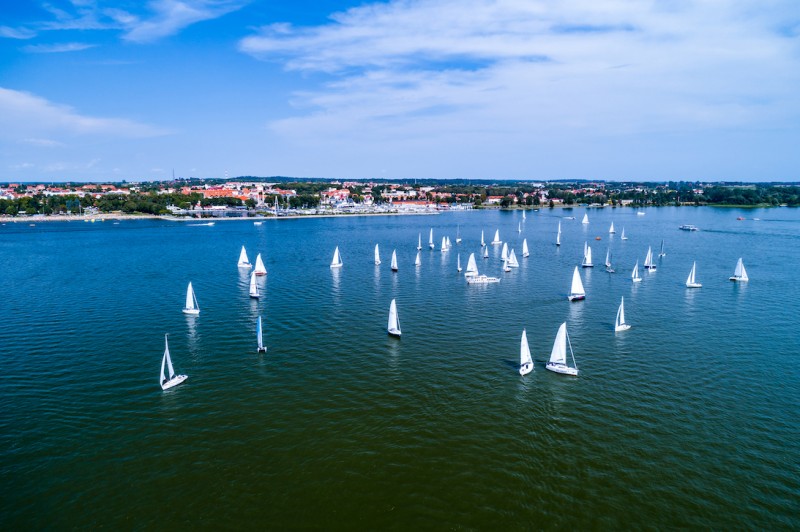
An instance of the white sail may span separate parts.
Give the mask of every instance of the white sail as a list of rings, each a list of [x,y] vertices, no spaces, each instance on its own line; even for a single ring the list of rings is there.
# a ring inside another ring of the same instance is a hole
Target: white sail
[[[549,360],[550,363],[566,365],[566,322],[563,322],[559,328],[552,348]]]
[[[503,247],[501,253],[501,261],[506,262],[508,258],[508,247],[507,243],[503,243]]]
[[[609,234],[614,234],[616,232],[615,230],[613,221],[612,220],[609,230]]]
[[[520,375],[524,375],[531,372],[533,369],[533,363],[527,338],[526,330],[523,329],[520,346]]]
[[[420,252],[419,250],[416,256],[415,263],[416,266],[420,266],[421,265],[421,261]]]
[[[448,251],[451,247],[452,249],[452,244],[450,238],[448,237],[450,236],[446,237],[446,240]]]
[[[260,296],[256,279],[256,274],[254,271],[251,275],[249,289],[249,296],[252,298],[259,298]]]
[[[493,245],[498,245],[502,244],[502,241],[500,240],[499,233],[499,229],[497,229],[495,233],[494,238],[491,243]]]
[[[379,249],[379,244],[376,244],[374,250],[374,264],[376,265],[380,265],[381,263]]]
[[[523,239],[522,250],[522,257],[524,258],[529,257],[530,254],[527,242],[527,239]]]
[[[522,220],[525,221],[526,219],[526,214],[524,210],[522,213]]]
[[[629,239],[625,236],[625,228],[623,227],[621,235],[621,240],[625,240]]]
[[[417,250],[421,250],[422,249],[421,242],[421,233],[419,233],[418,236],[418,243]]]
[[[387,330],[390,335],[397,336],[401,336],[401,332],[397,310],[395,299],[391,300],[388,322]]]
[[[661,245],[659,255],[659,257],[662,257],[666,255],[664,247],[664,241],[662,238]]]
[[[483,256],[484,259],[488,259],[489,257],[488,246],[486,247],[484,247],[484,251]]]
[[[509,253],[507,263],[510,267],[514,268],[518,268],[519,267],[519,263],[513,249],[511,249]]]
[[[647,254],[644,263],[644,268],[650,270],[654,270],[657,268],[656,267],[653,261],[652,252],[651,248],[649,245]]]
[[[558,227],[556,242],[556,245],[559,246],[561,245],[561,224],[559,220]]]
[[[478,275],[478,271],[474,253],[471,253],[469,257],[465,273],[465,276],[469,277]]]
[[[462,240],[460,236],[460,225],[456,227],[458,228],[457,229],[456,244],[460,244]]]
[[[484,237],[484,232],[482,229],[481,234],[481,247],[485,247],[486,245]]]
[[[460,254],[458,254],[457,257],[457,271],[459,272],[463,271],[462,270],[460,259]]]
[[[448,249],[446,237],[443,236],[442,238],[441,249],[442,252],[446,252]]]
[[[638,260],[637,260],[633,269],[632,274],[632,281],[635,282],[641,282],[642,279],[639,275],[638,264]]]
[[[396,272],[398,269],[398,264],[396,254],[396,250],[393,250],[392,254],[391,263],[391,270]]]
[[[433,229],[431,227],[429,235],[429,245],[430,249],[434,249],[433,233]]]
[[[194,291],[190,281],[187,288],[185,303],[183,310],[185,314],[197,315],[200,311]]]
[[[698,288],[702,286],[701,284],[696,282],[696,262],[693,262],[693,265],[686,282],[686,288]]]
[[[330,265],[331,268],[337,268],[342,267],[343,263],[343,262],[341,258],[338,246],[337,245],[334,252],[332,261]]]
[[[261,316],[258,316],[256,324],[257,348],[257,352],[266,352],[266,348],[263,343],[262,321]]]
[[[254,271],[255,275],[262,276],[268,274],[266,269],[260,253],[256,257],[256,262]]]
[[[615,321],[615,332],[623,331],[630,329],[630,325],[626,324],[624,309],[624,297],[623,297],[619,306],[618,309]]]
[[[574,270],[571,286],[570,293],[568,297],[571,301],[585,298],[585,293],[584,289],[579,272],[577,265]]]
[[[588,214],[584,214],[584,216],[582,220],[582,224],[589,224]]]
[[[518,222],[518,233],[521,233],[522,229],[521,228],[521,222]]]
[[[606,268],[611,268],[611,258],[610,249],[607,249],[607,252],[605,260],[605,264]]]
[[[188,377],[185,375],[176,375],[172,363],[169,351],[168,342],[168,335],[165,334],[165,349],[162,360],[159,383],[163,391],[184,382]]]
[[[743,264],[742,258],[739,258],[736,265],[735,271],[733,276],[728,279],[735,281],[745,282],[749,280],[746,270]]]
[[[243,267],[250,268],[251,266],[244,246],[242,246],[238,262],[238,267]]]
[[[592,258],[592,254],[591,247],[585,242],[584,252],[584,256],[582,264],[582,267],[586,268],[587,267],[593,267]]]

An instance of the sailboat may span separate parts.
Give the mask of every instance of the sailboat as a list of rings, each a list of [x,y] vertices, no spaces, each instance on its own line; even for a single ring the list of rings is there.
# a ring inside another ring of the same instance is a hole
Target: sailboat
[[[607,252],[605,260],[606,271],[610,273],[614,273],[615,271],[612,267],[610,249],[607,249]]]
[[[561,224],[559,220],[558,227],[556,242],[556,245],[559,246],[561,245]]]
[[[238,262],[238,267],[243,268],[251,268],[252,265],[250,263],[244,246],[242,246]]]
[[[523,239],[522,250],[522,257],[525,258],[529,257],[530,254],[527,242],[527,239]]]
[[[266,346],[263,345],[262,330],[262,321],[261,316],[258,316],[256,323],[256,333],[258,346],[257,347],[257,352],[266,352],[267,350]]]
[[[523,330],[520,347],[520,367],[519,372],[522,377],[534,370],[532,359],[527,338],[526,330],[524,328]]]
[[[622,297],[621,302],[616,315],[615,324],[615,332],[625,331],[632,327],[627,323],[625,319],[624,306],[624,297]]]
[[[249,287],[249,295],[251,298],[258,299],[260,296],[256,279],[256,273],[252,271],[251,275]]]
[[[450,238],[448,237],[450,236],[446,237],[446,241],[448,250],[452,248],[452,244]]]
[[[433,230],[431,227],[429,235],[429,247],[432,251],[434,249],[435,245],[434,246],[433,235]]]
[[[486,246],[485,248],[484,246],[484,250],[483,257],[484,259],[488,259],[489,257],[488,246]]]
[[[519,267],[519,263],[513,249],[511,249],[508,256],[507,261],[508,266],[512,268],[517,268]]]
[[[459,272],[463,271],[462,270],[460,259],[460,254],[458,254],[457,257],[457,271]]]
[[[509,261],[505,261],[502,268],[504,272],[510,272],[511,270],[511,268],[508,262]]]
[[[693,265],[686,282],[686,288],[698,288],[702,287],[702,284],[696,282],[696,262],[693,262]]]
[[[465,277],[470,277],[478,275],[478,271],[475,258],[475,254],[471,253],[469,257],[465,273]]]
[[[418,251],[422,249],[421,242],[421,233],[419,233],[418,236],[418,244],[417,249]]]
[[[576,301],[585,299],[585,293],[583,285],[580,276],[579,271],[577,265],[574,270],[570,292],[568,296],[569,301]]]
[[[616,233],[614,226],[614,224],[612,220],[609,230],[609,234],[612,234]]]
[[[502,244],[502,241],[500,240],[499,233],[499,229],[497,229],[495,233],[494,238],[491,243],[493,245],[498,245]]]
[[[447,241],[446,237],[443,236],[442,238],[441,251],[444,252],[448,251],[447,242]]]
[[[638,263],[638,259],[635,264],[634,268],[632,272],[632,282],[640,282],[643,280],[642,279],[639,274]]]
[[[162,390],[166,390],[179,384],[186,380],[189,376],[185,375],[176,375],[172,363],[169,351],[168,342],[168,335],[165,333],[165,349],[162,360],[160,375],[160,385]],[[168,378],[165,372],[165,365],[168,372]]]
[[[501,261],[506,262],[508,259],[508,247],[507,243],[503,243],[503,247],[501,251]]]
[[[560,326],[552,348],[549,361],[546,365],[546,369],[557,373],[578,376],[578,370],[567,332],[566,321]],[[574,367],[568,366],[566,356],[567,345],[569,348]]]
[[[418,250],[415,261],[415,266],[420,266],[421,264],[420,250],[419,252]]]
[[[658,268],[657,267],[653,260],[651,247],[648,247],[648,251],[644,262],[644,268],[650,271],[654,271]]]
[[[481,247],[485,247],[486,245],[484,237],[484,232],[482,229],[481,234]]]
[[[254,272],[256,276],[263,276],[267,274],[267,271],[264,264],[260,252],[257,256],[256,261]]]
[[[374,264],[376,265],[380,265],[381,263],[379,249],[379,244],[375,244],[374,255]]]
[[[387,330],[389,335],[399,337],[401,336],[401,332],[397,310],[395,299],[391,300],[388,322]]]
[[[584,268],[593,267],[592,258],[592,254],[591,247],[585,242],[584,249],[584,257],[581,266]]]
[[[628,240],[628,237],[625,236],[625,228],[623,227],[621,235],[621,240]]]
[[[396,250],[393,250],[392,255],[390,267],[393,272],[397,272],[398,270],[398,264],[396,254]]]
[[[749,279],[745,268],[742,261],[742,258],[739,258],[737,262],[735,270],[734,275],[729,278],[731,281],[740,282],[747,282]]]
[[[330,268],[339,268],[343,266],[343,262],[341,258],[338,246],[336,246],[331,264],[330,263]]]
[[[457,229],[456,244],[460,244],[462,240],[460,236],[460,225],[456,227],[458,228]]]
[[[200,311],[194,291],[191,282],[189,282],[187,289],[185,304],[183,309],[183,313],[191,315],[199,315]]]
[[[588,214],[586,213],[585,213],[582,220],[582,224],[589,224]]]
[[[662,257],[666,255],[664,248],[664,241],[662,238],[660,250],[658,257]]]

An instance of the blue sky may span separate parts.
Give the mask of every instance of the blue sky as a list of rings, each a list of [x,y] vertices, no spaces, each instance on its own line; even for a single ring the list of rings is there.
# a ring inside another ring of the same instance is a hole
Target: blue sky
[[[0,181],[143,180],[182,177],[217,177],[246,175],[348,178],[594,179],[800,181],[800,4],[795,0],[405,0],[377,2],[319,1],[173,0],[128,1],[54,0],[4,2],[0,8]]]

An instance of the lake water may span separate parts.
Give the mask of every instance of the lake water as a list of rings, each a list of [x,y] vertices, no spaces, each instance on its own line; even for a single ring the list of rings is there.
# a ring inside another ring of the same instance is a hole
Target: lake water
[[[0,302],[0,464],[3,478],[0,522],[4,529],[199,527],[203,528],[510,529],[553,528],[800,528],[800,296],[795,265],[800,264],[800,209],[741,210],[685,207],[650,209],[563,209],[527,212],[478,211],[426,216],[349,217],[272,221],[219,221],[213,227],[157,220],[0,225],[0,268],[4,288]],[[481,229],[489,242],[495,230],[515,249],[521,265],[510,273],[501,272],[500,246],[490,246],[490,259],[477,258],[480,272],[503,278],[499,285],[469,286],[455,269],[456,257],[478,252]],[[557,329],[565,320],[580,373],[577,379],[544,370]],[[261,251],[268,271],[260,301],[248,298],[248,277],[235,266],[242,244],[252,260]],[[595,268],[581,271],[588,298],[572,304],[566,298],[574,266],[580,263],[585,241],[593,247]],[[164,393],[157,383],[166,332],[177,371],[190,375],[185,383]],[[640,284],[630,282],[632,265],[664,240],[666,254]],[[525,378],[518,375],[520,334],[526,327],[536,370]],[[401,341],[385,334],[390,299],[396,298],[403,332]],[[194,285],[202,312],[194,319],[181,313],[187,282]],[[632,330],[614,334],[612,322],[622,295]],[[267,355],[255,353],[255,318],[263,315]],[[751,282],[730,283],[737,258],[743,257]],[[701,289],[689,290],[683,285],[694,260]],[[345,264],[339,272],[328,268],[336,244]],[[610,246],[617,274],[608,274],[601,265]],[[422,266],[414,267],[418,234],[423,239]],[[392,249],[397,249],[400,272],[388,269]],[[374,244],[380,243],[383,265],[373,265]],[[441,253],[441,236],[450,236],[454,249]],[[527,238],[532,256],[521,258],[521,238]],[[700,226],[699,233],[677,230],[684,222]],[[562,247],[554,246],[558,220],[562,222]],[[433,227],[436,251],[426,248],[429,228]],[[607,234],[613,220],[618,234]]]

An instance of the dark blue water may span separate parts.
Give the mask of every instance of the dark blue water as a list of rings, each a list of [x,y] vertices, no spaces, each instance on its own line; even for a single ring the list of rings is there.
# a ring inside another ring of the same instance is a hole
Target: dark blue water
[[[609,528],[613,527],[798,528],[800,504],[800,332],[796,264],[800,263],[800,210],[740,210],[684,207],[653,209],[638,217],[633,209],[591,209],[589,226],[580,224],[584,209],[530,211],[519,235],[520,212],[465,212],[428,216],[352,217],[252,222],[222,220],[213,227],[163,221],[13,224],[0,225],[0,266],[3,295],[0,299],[0,463],[3,481],[0,521],[6,529],[198,526],[209,528]],[[480,272],[503,278],[498,285],[468,286],[455,267],[458,252],[465,267],[469,251],[478,253],[481,228],[489,241],[496,228],[515,250],[522,267],[503,274],[497,246],[490,246],[491,259],[477,258]],[[566,320],[580,375],[573,379],[543,370],[559,325]],[[259,302],[248,298],[248,277],[235,267],[242,244],[253,262],[260,251],[269,272]],[[173,362],[190,379],[165,393],[158,384],[164,333],[169,333]],[[567,302],[571,275],[589,241],[597,267],[581,271],[588,298],[583,302]],[[629,281],[633,264],[664,239],[667,254],[638,286]],[[520,333],[526,327],[537,370],[524,378],[517,374]],[[396,297],[404,336],[398,341],[385,334],[390,299]],[[181,313],[187,282],[194,285],[202,312],[196,319]],[[613,320],[622,295],[632,330],[614,334]],[[256,354],[255,318],[263,315],[267,355]],[[752,280],[744,285],[727,280],[741,256]],[[687,290],[684,283],[694,260],[703,289]],[[339,272],[328,267],[337,244],[345,264]],[[617,274],[606,273],[601,265],[609,246]],[[419,233],[423,236],[422,267],[413,266]],[[384,264],[372,265],[374,244],[380,243]],[[400,272],[388,269],[392,249],[397,249]],[[438,251],[443,234],[454,242],[451,252]],[[527,237],[532,256],[521,259],[521,238]],[[554,246],[557,221],[562,220],[562,247]],[[699,233],[677,230],[683,222],[700,226]],[[432,226],[437,250],[425,246]],[[463,244],[454,245],[458,226]],[[612,220],[618,234],[607,234]]]

